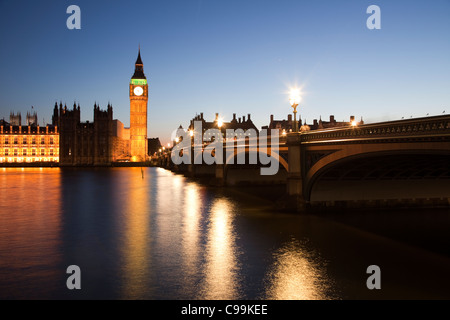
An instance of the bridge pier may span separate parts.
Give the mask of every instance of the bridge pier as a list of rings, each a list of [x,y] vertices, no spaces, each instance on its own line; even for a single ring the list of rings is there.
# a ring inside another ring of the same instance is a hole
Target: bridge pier
[[[306,202],[304,198],[303,185],[303,174],[302,165],[304,162],[302,158],[303,156],[301,150],[301,133],[289,133],[287,136],[288,155],[288,159],[289,167],[287,181],[287,193],[289,200],[289,206],[293,206],[295,208],[299,211],[304,210],[306,206]]]
[[[222,186],[226,185],[225,184],[225,165],[223,164],[216,164],[215,167],[215,185]]]
[[[195,165],[192,163],[187,165],[187,175],[190,177],[195,177]]]

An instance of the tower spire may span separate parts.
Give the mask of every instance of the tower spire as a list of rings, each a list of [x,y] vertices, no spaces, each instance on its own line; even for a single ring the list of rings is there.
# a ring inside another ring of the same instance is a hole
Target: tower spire
[[[140,53],[140,45],[139,43],[139,48],[138,55],[137,59],[135,63],[135,71],[133,77],[132,75],[132,79],[146,79],[143,69],[143,64]]]
[[[143,65],[141,58],[140,51],[140,44],[139,47],[138,56],[135,64],[138,65]]]

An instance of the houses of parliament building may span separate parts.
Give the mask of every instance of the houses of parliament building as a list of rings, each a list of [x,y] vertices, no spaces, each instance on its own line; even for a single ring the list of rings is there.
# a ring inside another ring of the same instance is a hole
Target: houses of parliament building
[[[10,113],[10,121],[0,120],[0,163],[57,163],[61,166],[73,166],[84,165],[89,166],[110,165],[114,162],[127,161],[142,162],[147,160],[147,117],[148,85],[143,69],[143,65],[139,50],[138,57],[135,64],[135,70],[129,85],[130,109],[130,128],[125,128],[122,122],[113,118],[113,110],[112,105],[108,104],[105,110],[101,110],[100,105],[94,104],[94,122],[80,122],[80,106],[75,104],[70,109],[65,105],[56,103],[53,110],[52,123],[44,126],[39,126],[36,113],[26,115],[26,123],[22,125],[21,114]]]
[[[43,162],[59,162],[59,143],[60,135],[57,127],[53,125],[39,126],[37,120],[37,113],[27,114],[25,126],[21,122],[21,113],[16,114],[11,113],[10,118],[10,123],[4,120],[0,120],[0,163],[20,163]]]

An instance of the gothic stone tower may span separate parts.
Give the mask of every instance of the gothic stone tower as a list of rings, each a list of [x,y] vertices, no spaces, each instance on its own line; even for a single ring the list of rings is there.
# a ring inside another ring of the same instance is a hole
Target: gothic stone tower
[[[147,80],[143,71],[143,65],[140,54],[140,49],[138,55],[135,65],[135,72],[131,79],[129,88],[130,104],[130,135],[131,161],[135,162],[144,161],[146,160],[147,150],[147,113],[148,87]]]

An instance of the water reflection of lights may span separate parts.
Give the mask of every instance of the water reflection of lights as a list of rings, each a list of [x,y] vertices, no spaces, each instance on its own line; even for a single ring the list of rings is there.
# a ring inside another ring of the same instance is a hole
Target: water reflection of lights
[[[29,299],[47,299],[47,290],[53,290],[60,286],[60,269],[54,266],[59,266],[62,257],[60,236],[62,227],[61,170],[57,168],[3,168],[3,173],[0,177],[0,278],[8,284],[15,284],[15,288],[1,287],[2,293],[11,297],[17,295],[26,294]],[[44,172],[45,176],[40,173]]]
[[[329,285],[323,271],[323,262],[312,253],[307,251],[297,240],[292,240],[274,254],[275,261],[268,277],[269,283],[266,295],[267,299],[276,300],[322,300],[327,299],[326,292],[328,291]]]
[[[238,276],[239,270],[237,261],[239,253],[235,243],[235,232],[233,228],[233,210],[231,202],[223,198],[215,201],[212,206],[210,215],[206,254],[205,285],[201,299],[208,299],[212,300],[219,299],[235,299],[239,298]]]
[[[122,273],[124,277],[123,294],[125,299],[134,299],[144,296],[147,289],[149,279],[148,270],[148,265],[150,261],[148,240],[150,235],[149,227],[149,213],[147,209],[150,199],[150,193],[144,191],[148,188],[147,183],[141,179],[132,179],[121,182],[128,185],[128,194],[124,212],[126,215],[125,219],[124,232],[125,237],[122,250],[124,258],[124,264]],[[137,173],[131,176],[136,177],[140,172],[140,168],[131,168]]]
[[[189,287],[195,290],[196,280],[196,276],[198,272],[198,262],[200,258],[200,251],[201,247],[200,243],[201,233],[201,228],[200,224],[201,216],[201,208],[200,187],[194,183],[188,183],[185,188],[184,193],[185,198],[182,222],[183,222],[183,235],[182,239],[183,251],[183,257],[184,271],[186,276],[185,279],[190,283],[184,286]],[[192,294],[196,294],[193,291]]]

